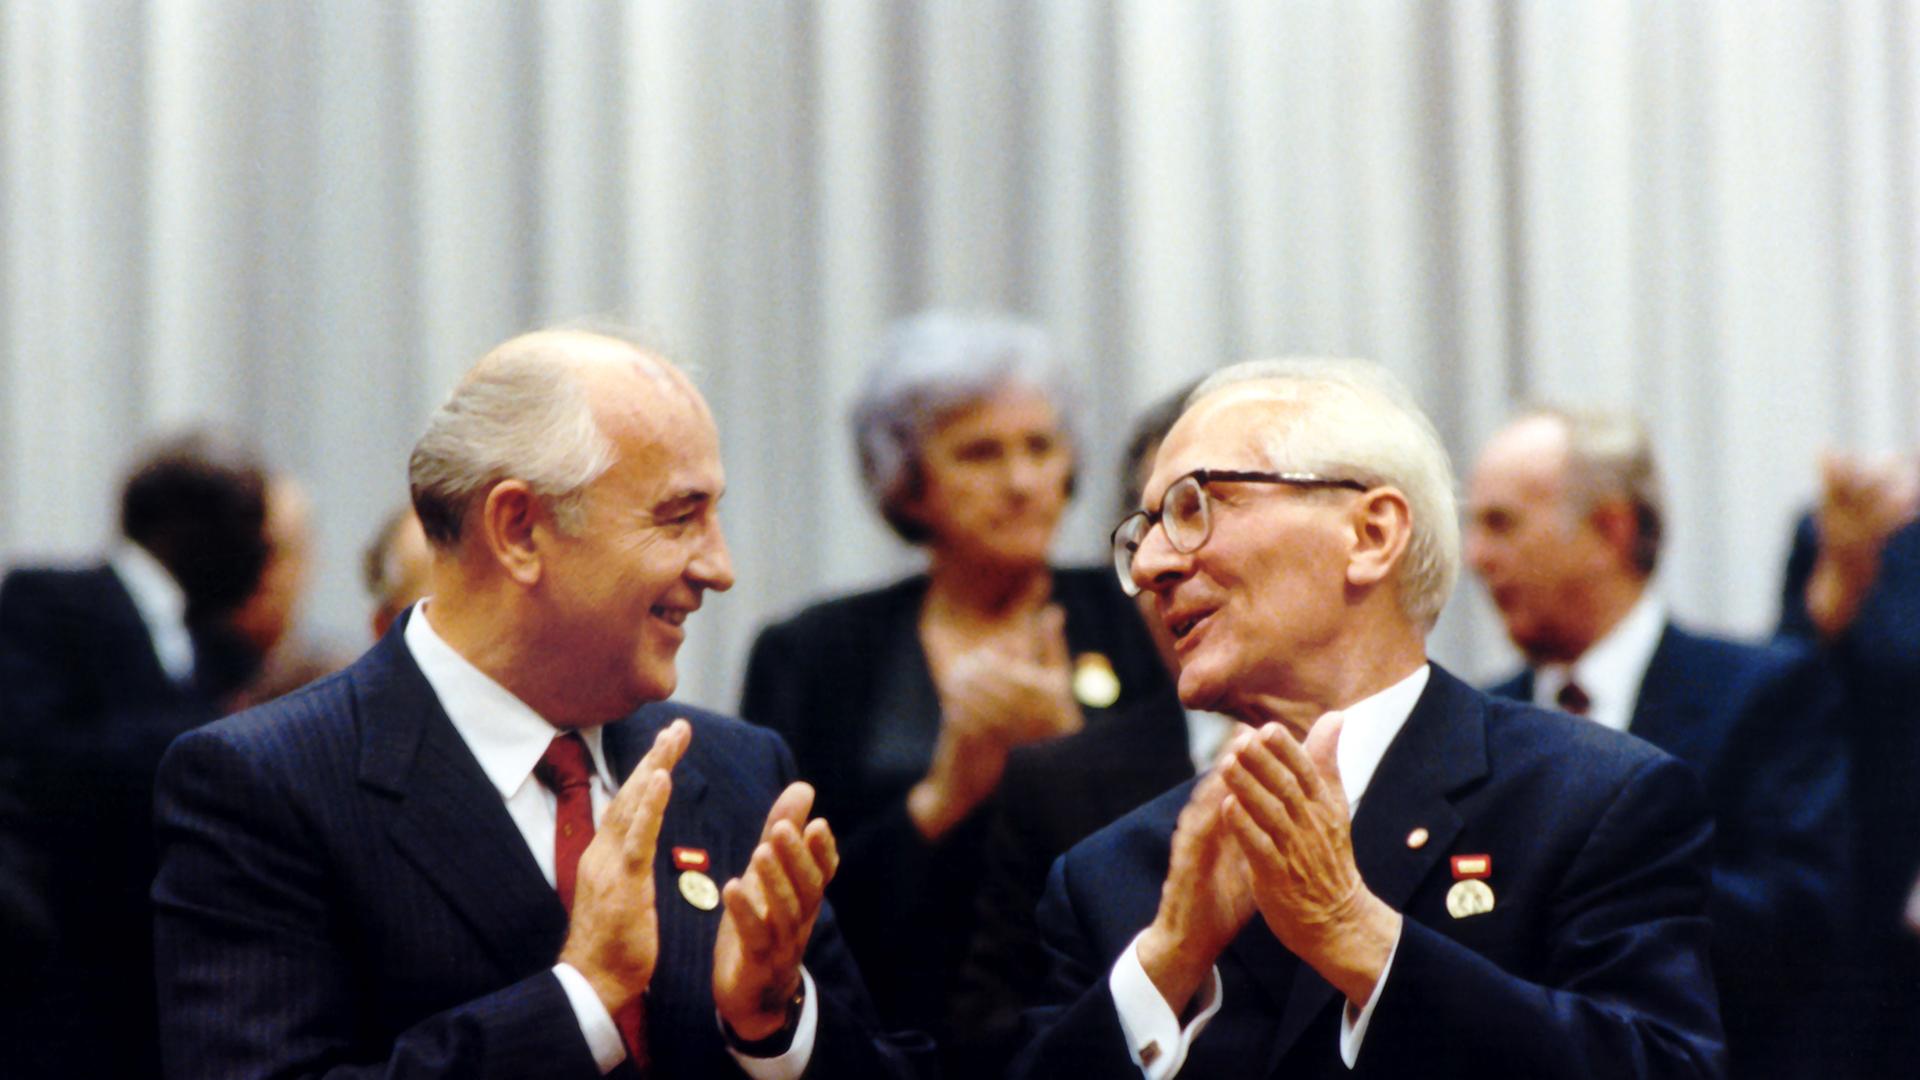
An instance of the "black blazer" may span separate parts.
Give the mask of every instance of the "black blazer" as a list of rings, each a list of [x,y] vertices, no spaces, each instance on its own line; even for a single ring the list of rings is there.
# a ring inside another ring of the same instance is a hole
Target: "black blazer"
[[[939,699],[917,630],[928,580],[918,575],[882,589],[821,603],[761,632],[750,654],[741,711],[745,719],[775,729],[792,745],[801,775],[819,789],[818,807],[841,840],[842,866],[830,892],[883,1016],[893,1026],[941,1030],[953,979],[969,942],[984,820],[978,812],[935,847],[925,843],[905,810],[906,794],[930,766],[940,724]],[[1063,607],[1071,655],[1099,652],[1109,659],[1122,685],[1115,710],[1170,693],[1170,681],[1132,601],[1122,594],[1110,570],[1055,570],[1053,600]],[[1101,710],[1089,710],[1088,726],[1102,722]]]
[[[552,968],[564,939],[567,917],[498,795],[449,721],[401,639],[404,621],[350,668],[282,699],[191,733],[171,747],[161,768],[157,812],[163,864],[155,885],[160,1003],[167,1074],[179,1077],[331,1076],[594,1077],[600,1075]],[[701,912],[680,899],[670,852],[675,845],[707,848],[718,882],[743,870],[773,799],[793,775],[790,757],[776,737],[711,713],[659,703],[603,730],[609,765],[624,778],[669,719],[685,715],[695,727],[691,747],[677,768],[656,862],[661,955],[647,998],[648,1034],[658,1077],[740,1076],[724,1049],[711,998],[711,961],[720,912]],[[809,1076],[909,1076],[930,1048],[876,1037],[869,1001],[828,908],[823,908],[805,959],[820,992],[820,1024]]]
[[[165,674],[134,601],[113,569],[103,564],[79,569],[20,569],[0,580],[0,782],[9,789],[0,806],[0,871],[29,941],[0,990],[0,1041],[9,1046],[5,1068],[11,1077],[71,1077],[79,1060],[109,1076],[148,1077],[159,1069],[152,988],[151,912],[146,898],[155,867],[152,838],[153,773],[167,744],[178,734],[216,718],[219,700],[247,674],[225,639],[195,632],[196,672],[179,684]],[[112,1038],[102,1038],[101,1017],[112,1017]]]
[[[1849,871],[1846,751],[1836,732],[1839,689],[1817,654],[1802,645],[1751,645],[1700,635],[1668,624],[1646,669],[1628,731],[1692,765],[1701,776],[1716,823],[1713,853],[1714,966],[1735,1076],[1806,1076],[1822,1069],[1821,1025],[1831,1020],[1817,1008],[1845,919]],[[1490,692],[1525,701],[1533,696],[1533,673],[1525,670]]]
[[[1646,744],[1593,724],[1483,695],[1434,666],[1430,683],[1370,782],[1354,821],[1354,854],[1370,888],[1406,919],[1354,1071],[1340,1061],[1338,1027],[1343,1001],[1333,987],[1282,947],[1257,915],[1218,961],[1224,986],[1221,1010],[1194,1042],[1180,1077],[1571,1077],[1599,1079],[1721,1076],[1723,1052],[1708,965],[1707,852],[1711,830],[1694,772]],[[1191,795],[1191,783],[1168,793],[1073,848],[1052,870],[1038,919],[1052,960],[1051,1004],[1029,1015],[1037,1035],[1013,1070],[1017,1077],[1137,1078],[1106,983],[1113,962],[1155,914],[1176,817]],[[1494,910],[1457,920],[1446,913],[1451,854],[1490,855]],[[1415,826],[1431,834],[1419,849],[1406,844]]]
[[[953,997],[951,1028],[967,1044],[966,1075],[1000,1076],[1018,1046],[1021,1013],[1042,1002],[1047,966],[1034,916],[1052,863],[1079,841],[1169,789],[1193,777],[1184,712],[1175,697],[1152,699],[1067,738],[1015,749],[988,812],[975,930]]]

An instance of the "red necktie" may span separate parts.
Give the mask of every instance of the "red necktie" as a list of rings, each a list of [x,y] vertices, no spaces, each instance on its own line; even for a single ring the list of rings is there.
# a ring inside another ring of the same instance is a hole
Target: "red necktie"
[[[570,914],[574,898],[578,862],[595,832],[591,794],[592,769],[587,748],[579,735],[571,733],[554,738],[534,769],[536,778],[556,794],[555,852],[555,883],[560,900]],[[644,1033],[644,1008],[638,1000],[614,1017],[632,1061],[643,1076],[649,1072]]]
[[[1557,693],[1556,702],[1563,711],[1576,716],[1587,716],[1591,707],[1591,698],[1582,688],[1572,681],[1568,681]]]

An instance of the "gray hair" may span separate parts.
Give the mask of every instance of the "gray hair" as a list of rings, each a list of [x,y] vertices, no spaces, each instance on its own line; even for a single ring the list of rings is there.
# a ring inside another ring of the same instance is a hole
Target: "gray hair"
[[[467,515],[494,484],[509,477],[521,479],[549,506],[559,530],[575,534],[583,522],[585,489],[615,461],[615,447],[593,416],[591,403],[568,357],[568,346],[582,336],[575,332],[541,332],[510,339],[483,358],[432,416],[409,459],[409,481],[413,503],[429,542],[444,549],[458,544]]]
[[[1627,500],[1634,513],[1635,535],[1630,557],[1641,574],[1651,574],[1657,565],[1664,534],[1664,503],[1661,483],[1647,429],[1635,415],[1618,410],[1565,408],[1545,404],[1531,409],[1520,418],[1545,418],[1560,423],[1568,442],[1566,481],[1571,506],[1584,517],[1602,502],[1618,498]]]
[[[1070,425],[1074,395],[1053,356],[1047,336],[1037,325],[1003,316],[932,311],[890,325],[868,370],[851,414],[862,479],[870,498],[890,527],[906,541],[917,543],[930,539],[925,528],[904,509],[923,490],[922,451],[925,439],[954,411],[987,399],[1011,384],[1036,388],[1051,402],[1069,446],[1075,443]]]
[[[1461,541],[1454,480],[1447,453],[1435,429],[1403,385],[1381,366],[1361,359],[1287,358],[1239,363],[1213,374],[1192,393],[1188,406],[1226,387],[1255,381],[1271,384],[1277,396],[1312,407],[1267,431],[1263,446],[1272,469],[1298,470],[1354,479],[1372,486],[1393,486],[1406,497],[1411,513],[1411,537],[1399,577],[1401,608],[1409,618],[1431,629],[1451,593],[1459,573]]]

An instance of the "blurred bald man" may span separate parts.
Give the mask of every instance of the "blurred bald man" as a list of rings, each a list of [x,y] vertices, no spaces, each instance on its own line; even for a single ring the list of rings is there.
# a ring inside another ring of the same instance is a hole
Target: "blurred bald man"
[[[410,606],[426,594],[431,567],[431,553],[418,517],[410,505],[390,515],[363,556],[363,581],[374,602],[371,624],[375,639],[383,637],[394,621]]]
[[[1614,412],[1541,409],[1518,418],[1489,440],[1471,477],[1467,553],[1529,665],[1492,692],[1573,713],[1644,739],[1697,768],[1716,818],[1713,852],[1714,965],[1734,1077],[1812,1076],[1825,1068],[1823,993],[1841,915],[1847,863],[1844,750],[1837,733],[1838,688],[1810,649],[1746,644],[1700,634],[1675,625],[1652,582],[1663,538],[1663,507],[1650,439],[1634,417]]]

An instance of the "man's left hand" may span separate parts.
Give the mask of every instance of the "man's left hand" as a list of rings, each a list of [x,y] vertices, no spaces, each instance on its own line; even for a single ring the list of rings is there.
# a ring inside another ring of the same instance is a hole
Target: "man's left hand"
[[[838,867],[837,845],[824,819],[806,820],[815,795],[811,786],[796,781],[781,794],[770,811],[745,874],[727,882],[721,893],[725,911],[715,945],[713,996],[721,1017],[739,1038],[754,1042],[773,1036],[787,1023],[788,1005],[801,986],[801,963],[826,887]]]
[[[1223,809],[1252,871],[1256,905],[1275,936],[1357,1005],[1368,1002],[1398,938],[1401,917],[1368,889],[1353,857],[1349,814],[1334,755],[1343,717],[1333,714],[1316,722],[1303,747],[1285,727],[1272,723],[1237,739],[1220,767],[1229,793]]]

